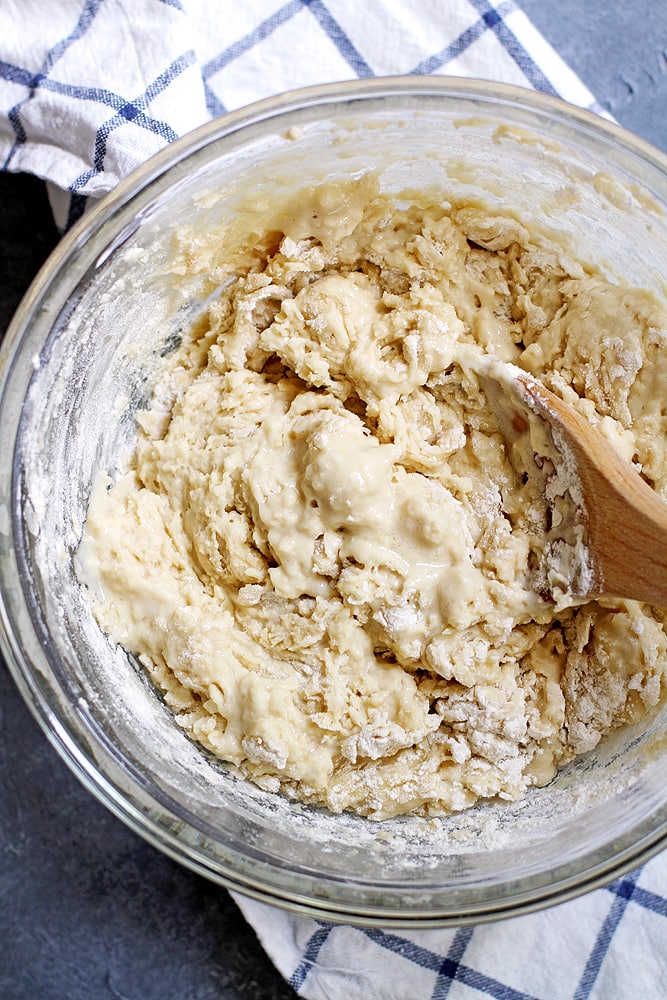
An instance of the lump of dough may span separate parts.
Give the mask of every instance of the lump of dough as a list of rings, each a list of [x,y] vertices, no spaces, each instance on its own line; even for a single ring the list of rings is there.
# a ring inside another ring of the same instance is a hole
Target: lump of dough
[[[650,710],[661,698],[667,651],[663,615],[627,601],[558,606],[535,591],[535,565],[551,514],[547,495],[515,470],[470,359],[489,355],[530,369],[587,415],[658,488],[667,490],[665,311],[641,290],[616,287],[534,240],[519,221],[469,205],[395,203],[367,178],[313,190],[268,212],[264,223],[213,235],[209,244],[181,233],[175,271],[208,271],[223,282],[205,320],[184,335],[181,347],[166,358],[151,410],[142,415],[134,463],[116,483],[101,482],[93,493],[80,554],[101,627],[140,658],[188,734],[262,788],[328,807],[380,818],[411,812],[434,815],[469,807],[481,798],[516,799],[578,753],[586,752],[610,731]]]

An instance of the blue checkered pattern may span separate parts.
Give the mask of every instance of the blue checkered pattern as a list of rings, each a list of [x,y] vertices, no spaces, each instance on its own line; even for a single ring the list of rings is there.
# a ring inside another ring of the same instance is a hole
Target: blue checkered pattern
[[[301,996],[314,1000],[464,1000],[483,997],[511,1000],[661,1000],[667,996],[667,858],[662,855],[625,877],[585,897],[542,912],[487,925],[454,929],[395,933],[378,929],[345,927],[283,915],[262,904],[238,898],[238,902],[288,981]],[[280,938],[276,938],[276,925],[280,923]]]
[[[102,195],[150,155],[200,123],[253,101],[291,88],[342,79],[404,73],[474,76],[532,87],[600,112],[592,95],[535,30],[513,0],[260,0],[224,4],[218,0],[64,0],[44,6],[36,23],[34,0],[2,0],[0,7],[0,163],[5,169],[31,172],[50,181],[56,218],[64,228],[82,213],[88,198]],[[281,972],[301,995],[312,1000],[462,1000],[477,997],[550,1000],[663,1000],[667,995],[667,857],[660,856],[635,873],[581,899],[540,913],[477,928],[397,933],[324,924],[239,897],[237,901]]]
[[[346,0],[256,0],[224,5],[215,0],[58,0],[39,24],[31,23],[34,4],[21,0],[4,0],[0,7],[0,163],[5,169],[36,173],[67,194],[53,199],[59,222],[66,227],[83,212],[87,197],[102,195],[151,154],[200,123],[257,99],[291,88],[342,79],[400,73],[465,75],[497,79],[560,94],[571,102],[596,109],[595,99],[534,30],[513,0],[376,0],[362,5]]]

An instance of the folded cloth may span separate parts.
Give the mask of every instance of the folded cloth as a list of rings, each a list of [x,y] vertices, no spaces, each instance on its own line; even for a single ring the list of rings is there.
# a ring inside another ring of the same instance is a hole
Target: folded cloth
[[[664,949],[667,931],[667,851],[637,871],[579,899],[535,914],[473,927],[405,932],[337,926],[294,915],[280,914],[265,904],[235,897],[279,970],[301,996],[313,1000],[471,1000],[486,997],[515,1000],[663,1000],[667,994],[667,956]]]
[[[512,0],[383,0],[362,4],[349,0],[251,0],[223,5],[215,0],[36,0],[4,0],[0,9],[0,162],[7,170],[32,172],[50,182],[58,222],[64,228],[82,212],[87,198],[100,196],[157,150],[202,122],[254,100],[295,87],[361,76],[418,73],[476,76],[536,88],[600,112],[592,94],[553,51]],[[508,998],[663,998],[667,989],[667,855],[660,855],[641,869],[578,900],[536,914],[476,927],[401,933],[332,925],[291,914],[237,895],[235,899],[280,971],[301,996],[315,1000],[412,1000],[485,996]]]
[[[539,35],[513,0],[448,0],[380,0],[362,5],[350,0],[260,0],[222,4],[214,0],[58,0],[4,0],[0,6],[0,163],[6,170],[30,172],[49,181],[56,220],[63,229],[84,210],[86,196],[100,196],[161,147],[210,118],[263,97],[300,86],[364,76],[413,73],[478,76],[537,88],[594,109],[594,97]]]

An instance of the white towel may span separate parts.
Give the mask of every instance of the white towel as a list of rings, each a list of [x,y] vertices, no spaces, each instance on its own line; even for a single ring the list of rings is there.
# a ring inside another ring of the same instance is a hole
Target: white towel
[[[296,87],[358,77],[404,73],[426,73],[481,77],[537,88],[590,108],[597,108],[593,96],[547,44],[512,0],[492,3],[487,0],[378,0],[361,4],[350,0],[246,0],[234,3],[210,0],[2,0],[0,7],[0,164],[6,170],[30,172],[48,181],[57,223],[64,229],[84,210],[86,196],[101,196],[158,149],[212,117],[267,96]]]

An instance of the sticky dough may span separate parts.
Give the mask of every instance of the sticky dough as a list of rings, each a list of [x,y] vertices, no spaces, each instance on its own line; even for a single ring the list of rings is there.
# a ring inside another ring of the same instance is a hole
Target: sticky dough
[[[215,254],[222,292],[168,360],[151,408],[139,415],[140,435],[131,468],[112,485],[100,480],[92,496],[81,553],[100,625],[144,663],[183,728],[209,750],[266,790],[380,819],[414,810],[431,816],[468,807],[480,798],[517,799],[532,784],[547,782],[560,764],[593,748],[611,729],[639,717],[659,701],[667,647],[662,614],[623,600],[559,607],[535,590],[534,571],[549,514],[545,497],[509,463],[501,432],[469,360],[488,355],[528,369],[587,416],[661,493],[667,494],[665,314],[648,292],[616,286],[533,238],[519,222],[467,205],[389,201],[370,179],[310,190],[269,217],[264,232],[222,234],[212,250],[181,234],[181,255],[200,267]]]

